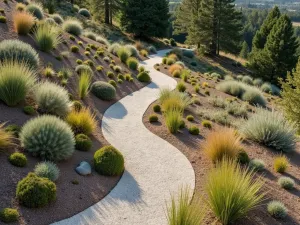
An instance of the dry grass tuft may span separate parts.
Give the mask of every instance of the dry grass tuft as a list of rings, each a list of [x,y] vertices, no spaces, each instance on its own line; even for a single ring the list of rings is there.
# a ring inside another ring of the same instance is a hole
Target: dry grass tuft
[[[29,33],[35,22],[35,18],[33,15],[28,12],[24,11],[17,11],[13,13],[14,28],[18,34],[25,35]]]

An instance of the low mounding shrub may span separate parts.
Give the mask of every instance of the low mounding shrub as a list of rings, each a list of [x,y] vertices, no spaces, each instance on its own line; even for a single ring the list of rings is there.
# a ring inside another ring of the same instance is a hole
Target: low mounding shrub
[[[250,103],[250,104],[264,106],[266,105],[266,101],[262,94],[260,90],[254,87],[249,86],[244,90],[246,91],[242,94],[241,99]]]
[[[222,224],[227,225],[237,220],[246,216],[248,212],[260,204],[263,199],[265,194],[260,192],[264,183],[259,179],[254,179],[253,171],[249,171],[248,169],[242,169],[236,161],[230,160],[224,158],[221,162],[217,163],[215,168],[210,171],[205,189],[208,196],[208,204],[212,211]]]
[[[144,72],[140,72],[137,76],[137,79],[141,82],[150,82],[151,80],[151,78],[148,72],[146,71],[142,71]]]
[[[253,85],[253,79],[249,76],[245,76],[242,78],[242,82],[248,84],[249,85]]]
[[[263,84],[263,80],[260,78],[256,78],[255,80],[254,78],[253,85],[254,85],[258,87],[261,87]]]
[[[76,66],[75,70],[77,74],[88,73],[91,75],[93,75],[93,71],[89,65],[83,65],[85,64]]]
[[[133,57],[129,57],[131,58],[128,58],[126,62],[128,67],[133,70],[137,70],[139,63],[137,59]]]
[[[249,167],[255,171],[261,171],[265,169],[265,162],[264,164],[263,160],[257,159],[252,159],[249,163]]]
[[[292,178],[288,177],[280,177],[278,181],[278,184],[283,188],[287,190],[290,190],[294,188],[295,182]]]
[[[191,50],[183,50],[183,56],[193,59],[191,58],[194,58],[194,52]]]
[[[137,49],[134,45],[125,45],[124,47],[127,49],[130,54],[130,56],[138,58],[139,57],[139,53]]]
[[[20,203],[25,206],[31,208],[35,208],[42,207],[55,200],[56,198],[56,186],[53,182],[46,178],[43,178],[39,177],[33,173],[30,173],[18,183],[16,192],[16,196]]]
[[[57,24],[62,24],[64,21],[64,19],[58,14],[55,14],[51,15],[51,19],[52,17]]]
[[[93,83],[91,87],[91,90],[94,95],[99,98],[106,101],[109,101],[115,98],[116,94],[116,90],[115,87],[108,83],[101,81],[97,81]]]
[[[68,91],[62,87],[54,83],[49,82],[45,82],[45,83],[40,84],[37,88],[34,93],[34,98],[38,106],[40,112],[55,115],[62,117],[66,116],[67,114],[71,109],[71,103],[69,99]]]
[[[36,80],[36,73],[25,64],[14,60],[12,61],[5,61],[0,64],[0,99],[4,102],[9,106],[14,106],[23,101],[28,93],[34,85]]]
[[[19,133],[21,129],[21,127],[15,124],[12,124],[5,127],[5,132],[7,132],[13,134],[14,137],[19,137]],[[1,128],[1,124],[0,126]]]
[[[80,151],[88,151],[90,150],[92,146],[92,142],[90,138],[87,135],[83,134],[79,134],[75,136],[75,139],[76,143],[75,148]]]
[[[261,109],[258,109],[256,114],[255,114],[247,121],[240,126],[240,132],[247,138],[262,144],[269,146],[279,151],[290,152],[295,149],[296,140],[295,138],[296,130],[293,124],[290,124],[284,117],[281,113],[274,111],[269,111]]]
[[[237,161],[241,164],[248,164],[250,161],[250,159],[246,151],[244,150],[240,150],[237,156]]]
[[[166,112],[166,111],[175,109],[176,110],[183,112],[183,111],[186,107],[192,103],[192,101],[190,97],[185,93],[182,93],[178,91],[172,91],[171,89],[167,88],[162,88],[161,90],[160,88],[159,99],[160,104],[161,102],[162,107],[162,111]]]
[[[117,55],[118,50],[122,47],[121,46],[119,43],[113,43],[113,44],[109,46],[108,51],[109,52],[113,54]]]
[[[94,157],[94,163],[95,169],[99,174],[109,176],[113,176],[120,175],[124,170],[124,159],[122,154],[117,149],[112,146],[105,146],[95,152]]]
[[[83,9],[79,9],[78,13],[83,16],[89,18],[90,18],[91,14],[90,14],[89,10],[85,9],[87,8],[81,8]]]
[[[209,134],[206,139],[202,146],[207,156],[215,163],[222,160],[223,158],[236,159],[237,156],[242,148],[241,141],[241,137],[237,136],[234,130],[229,128],[222,128],[224,129],[219,129],[210,133]]]
[[[96,122],[95,115],[87,108],[83,108],[79,111],[76,111],[74,110],[70,112],[66,118],[66,122],[70,125],[72,129],[75,134],[79,134],[82,133],[86,135],[90,135],[95,130],[97,121]]]
[[[177,110],[175,109],[171,109],[166,111],[165,110],[164,114],[166,125],[170,133],[177,133],[180,128],[182,119],[182,111]]]
[[[16,153],[11,154],[9,157],[9,162],[13,165],[19,167],[25,167],[27,163],[27,159],[25,155],[21,153],[16,152]]]
[[[17,210],[15,209],[9,208],[5,208],[0,211],[0,221],[4,222],[5,223],[10,223],[18,221],[19,214]]]
[[[160,105],[154,105],[153,107],[153,111],[156,112],[161,112],[161,108]]]
[[[117,54],[120,60],[124,63],[126,63],[126,62],[130,55],[130,53],[126,47],[121,47],[117,50]]]
[[[212,126],[211,122],[207,120],[203,120],[201,124],[202,124],[202,126],[207,128],[210,129],[212,128]]]
[[[54,116],[48,115],[44,115],[28,121],[23,127],[20,134],[20,139],[22,147],[27,151],[34,156],[37,156],[45,160],[58,161],[64,160],[72,156],[74,150],[75,142],[73,133],[70,127],[62,120]]]
[[[31,69],[38,69],[39,61],[39,57],[37,52],[30,45],[19,40],[4,40],[0,42],[0,60],[1,62],[6,61],[10,61],[14,60],[19,62],[19,63],[23,62],[27,64]]]
[[[47,178],[52,181],[54,182],[55,181],[58,179],[59,175],[60,172],[58,167],[53,163],[52,162],[44,161],[46,162],[38,163],[35,167],[34,172],[37,176],[45,178]]]
[[[272,94],[272,87],[271,83],[267,82],[263,83],[263,85],[261,86],[261,90],[266,93]]]
[[[198,127],[197,126],[193,126],[188,129],[190,134],[194,135],[198,135],[200,131]]]
[[[289,162],[286,156],[278,156],[280,157],[276,157],[274,160],[274,169],[276,172],[283,173],[286,171],[289,165]]]
[[[96,41],[97,35],[96,33],[95,35],[95,33],[91,31],[88,31],[84,33],[84,36],[92,40]]]
[[[25,10],[30,13],[35,17],[40,20],[42,20],[44,18],[44,14],[42,5],[41,5],[38,3],[32,3],[34,2],[30,3],[30,4],[26,6]]]
[[[284,205],[284,204],[278,201],[273,201],[269,202],[267,206],[267,211],[268,209],[269,214],[275,218],[282,219],[286,217],[288,212],[287,208]]]
[[[57,26],[54,26],[48,23],[42,23],[38,24],[33,34],[35,40],[38,46],[41,51],[48,52],[55,48],[62,42],[62,38],[61,33]]]
[[[35,18],[29,13],[25,11],[19,12],[21,11],[17,11],[13,13],[13,16],[14,28],[18,34],[25,35],[29,33],[33,26],[35,22]]]
[[[10,132],[6,131],[4,127],[6,125],[3,123],[1,124],[0,125],[0,149],[6,148],[13,145],[13,134]]]
[[[149,122],[157,122],[158,120],[158,116],[154,114],[152,115],[150,115],[149,118]]]
[[[62,25],[62,28],[64,31],[74,35],[77,36],[81,35],[82,33],[83,28],[81,22],[77,20],[73,19],[68,19],[64,21]]]
[[[185,92],[186,88],[185,84],[183,82],[179,82],[176,87],[179,92]]]
[[[107,39],[101,36],[97,36],[96,39],[96,41],[107,46],[109,46],[109,43]]]
[[[177,71],[182,72],[180,71],[184,68],[180,65],[178,64],[174,64],[172,65],[171,65],[168,71],[169,71],[169,73],[173,75],[174,72]]]

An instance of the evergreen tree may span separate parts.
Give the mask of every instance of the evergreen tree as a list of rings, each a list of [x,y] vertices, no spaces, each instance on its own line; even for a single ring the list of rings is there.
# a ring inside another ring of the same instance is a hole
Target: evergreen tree
[[[244,41],[242,45],[242,48],[240,52],[240,57],[246,59],[247,59],[249,53],[249,49],[248,45],[246,41]]]
[[[117,12],[121,10],[122,6],[122,4],[121,0],[90,0],[90,3],[93,14],[99,17],[103,16],[104,13],[104,20],[106,24],[112,24],[113,17],[114,17]]]
[[[299,99],[300,93],[300,57],[299,59],[296,67],[292,72],[292,73],[288,72],[286,80],[281,79],[282,91],[281,93],[282,97],[281,104],[284,110],[286,117],[293,122],[295,122],[297,126],[299,131],[300,131],[300,97]]]
[[[120,20],[122,28],[127,32],[135,34],[136,36],[153,37],[163,37],[166,35],[169,25],[169,4],[168,0],[124,0],[124,6]]]

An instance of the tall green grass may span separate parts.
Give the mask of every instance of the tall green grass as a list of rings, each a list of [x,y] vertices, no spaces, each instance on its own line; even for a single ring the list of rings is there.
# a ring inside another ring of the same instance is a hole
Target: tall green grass
[[[177,133],[180,127],[182,119],[182,111],[174,109],[172,109],[164,112],[164,114],[166,125],[170,133]]]
[[[88,93],[90,85],[91,85],[91,75],[89,73],[85,72],[84,72],[82,73],[81,74],[79,79],[78,88],[78,94],[80,98],[81,99],[82,99],[86,97]]]

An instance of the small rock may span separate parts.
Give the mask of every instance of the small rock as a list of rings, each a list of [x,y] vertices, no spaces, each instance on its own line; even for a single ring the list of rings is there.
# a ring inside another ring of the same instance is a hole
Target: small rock
[[[84,176],[87,175],[91,174],[91,167],[89,163],[85,161],[82,161],[76,169],[75,169],[77,173]]]

